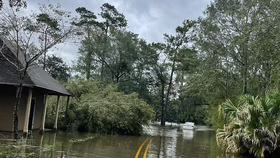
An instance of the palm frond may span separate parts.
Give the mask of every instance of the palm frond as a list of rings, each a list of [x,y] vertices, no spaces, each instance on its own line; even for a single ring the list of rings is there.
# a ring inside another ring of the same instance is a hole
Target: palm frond
[[[280,141],[280,93],[273,93],[271,94],[267,94],[266,98],[253,97],[249,95],[244,95],[239,98],[239,104],[235,105],[229,100],[220,105],[219,109],[223,114],[227,122],[222,129],[217,130],[216,138],[219,146],[225,148],[227,152],[236,152],[242,149],[246,149],[257,157],[264,157],[265,152],[272,153],[278,148],[278,140]]]

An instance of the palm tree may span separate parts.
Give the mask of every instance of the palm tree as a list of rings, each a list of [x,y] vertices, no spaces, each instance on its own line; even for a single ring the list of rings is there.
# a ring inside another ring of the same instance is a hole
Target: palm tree
[[[270,93],[264,98],[255,97],[248,95],[241,96],[237,105],[235,105],[229,100],[228,100],[219,106],[220,116],[224,118],[226,123],[225,122],[224,128],[217,130],[217,141],[218,145],[226,149],[226,152],[237,153],[242,153],[240,154],[248,153],[253,154],[257,157],[261,157],[262,158],[266,155],[270,155],[274,153],[279,145],[278,141],[280,132],[279,128],[280,114],[280,94],[276,92]]]

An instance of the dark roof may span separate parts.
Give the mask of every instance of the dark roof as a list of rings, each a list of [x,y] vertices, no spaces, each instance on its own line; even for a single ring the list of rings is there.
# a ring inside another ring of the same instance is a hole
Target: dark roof
[[[45,89],[49,91],[49,94],[57,95],[61,95],[72,96],[72,92],[71,94],[65,87],[60,84],[52,77],[39,66],[35,63],[32,63],[29,67],[27,71],[27,74],[24,80],[23,85],[29,87],[36,87]],[[18,85],[19,81],[19,74],[17,68],[12,64],[7,59],[3,57],[1,53],[0,54],[0,85]],[[0,47],[4,46],[2,50],[1,50],[5,56],[5,57],[9,57],[7,58],[14,63],[20,62],[20,64],[22,67],[26,65],[26,61],[30,60],[30,57],[28,56],[25,57],[24,55],[25,54],[20,51],[18,57],[18,62],[16,59],[16,49],[11,42],[3,38],[0,38]]]

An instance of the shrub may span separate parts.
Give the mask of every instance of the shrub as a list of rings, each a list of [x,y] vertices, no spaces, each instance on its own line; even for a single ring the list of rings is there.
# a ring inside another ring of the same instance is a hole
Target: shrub
[[[263,157],[266,155],[273,155],[279,148],[279,143],[278,143],[280,131],[280,93],[273,92],[268,94],[265,98],[254,97],[249,95],[242,96],[239,100],[239,104],[235,105],[229,100],[220,105],[219,112],[220,110],[220,115],[224,118],[226,122],[223,128],[217,130],[217,141],[218,145],[224,148],[228,152],[235,153],[248,154],[252,154],[257,157]]]
[[[149,121],[153,118],[154,114],[153,109],[142,100],[138,98],[138,94],[134,93],[127,95],[121,92],[117,92],[116,87],[110,85],[105,87],[100,84],[96,82],[80,80],[76,80],[66,85],[75,95],[75,97],[71,99],[71,102],[69,106],[68,114],[68,118],[60,118],[59,121],[61,125],[60,127],[75,130],[82,132],[98,132],[108,134],[119,134],[136,135],[141,134],[142,130],[142,125],[147,125]],[[66,104],[63,104],[63,109],[65,109]],[[52,115],[51,109],[49,115]],[[64,116],[65,112],[61,114]]]

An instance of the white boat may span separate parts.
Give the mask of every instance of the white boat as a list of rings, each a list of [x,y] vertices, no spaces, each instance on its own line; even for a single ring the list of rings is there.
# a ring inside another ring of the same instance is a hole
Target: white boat
[[[185,122],[185,124],[183,126],[183,130],[192,130],[196,129],[196,127],[193,122]]]

